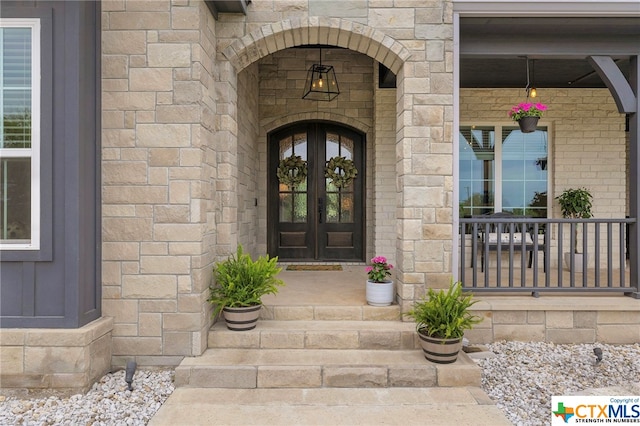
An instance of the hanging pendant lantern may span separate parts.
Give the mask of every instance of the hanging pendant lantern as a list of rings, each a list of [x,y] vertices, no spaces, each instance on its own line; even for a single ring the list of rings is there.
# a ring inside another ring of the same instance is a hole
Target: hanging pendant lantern
[[[322,65],[321,48],[320,50],[320,63],[312,65],[308,72],[305,85],[305,92],[302,99],[322,101],[331,101],[340,94],[335,72],[334,67],[330,65]]]

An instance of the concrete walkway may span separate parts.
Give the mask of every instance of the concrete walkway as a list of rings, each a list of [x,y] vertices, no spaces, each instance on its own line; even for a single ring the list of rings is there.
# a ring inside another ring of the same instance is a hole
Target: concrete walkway
[[[456,388],[368,388],[262,389],[229,389],[177,388],[150,422],[149,426],[172,425],[374,425],[459,425],[490,426],[512,425],[505,416],[479,387]]]

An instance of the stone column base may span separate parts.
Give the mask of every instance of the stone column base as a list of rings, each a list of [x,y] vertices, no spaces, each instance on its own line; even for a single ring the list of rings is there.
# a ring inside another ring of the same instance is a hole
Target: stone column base
[[[0,387],[3,391],[16,390],[51,390],[67,392],[86,392],[96,380],[110,370],[111,362],[111,342],[113,326],[113,317],[102,317],[78,329],[0,329]]]

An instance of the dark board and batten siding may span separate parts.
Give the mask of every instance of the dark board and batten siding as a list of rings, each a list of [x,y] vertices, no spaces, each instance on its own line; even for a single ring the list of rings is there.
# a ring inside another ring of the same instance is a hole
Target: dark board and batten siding
[[[101,316],[101,301],[100,172],[100,2],[55,2],[3,1],[0,15],[4,18],[41,18],[41,102],[42,106],[41,147],[41,249],[37,251],[0,251],[0,328],[78,328]]]

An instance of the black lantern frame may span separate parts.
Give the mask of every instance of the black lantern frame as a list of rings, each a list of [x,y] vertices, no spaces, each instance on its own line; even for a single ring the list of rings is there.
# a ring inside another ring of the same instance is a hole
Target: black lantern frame
[[[308,71],[305,86],[305,92],[301,99],[323,101],[331,101],[340,94],[339,88],[335,72],[334,67],[330,65],[322,65],[322,53],[320,48],[320,64],[313,64],[312,66]]]

